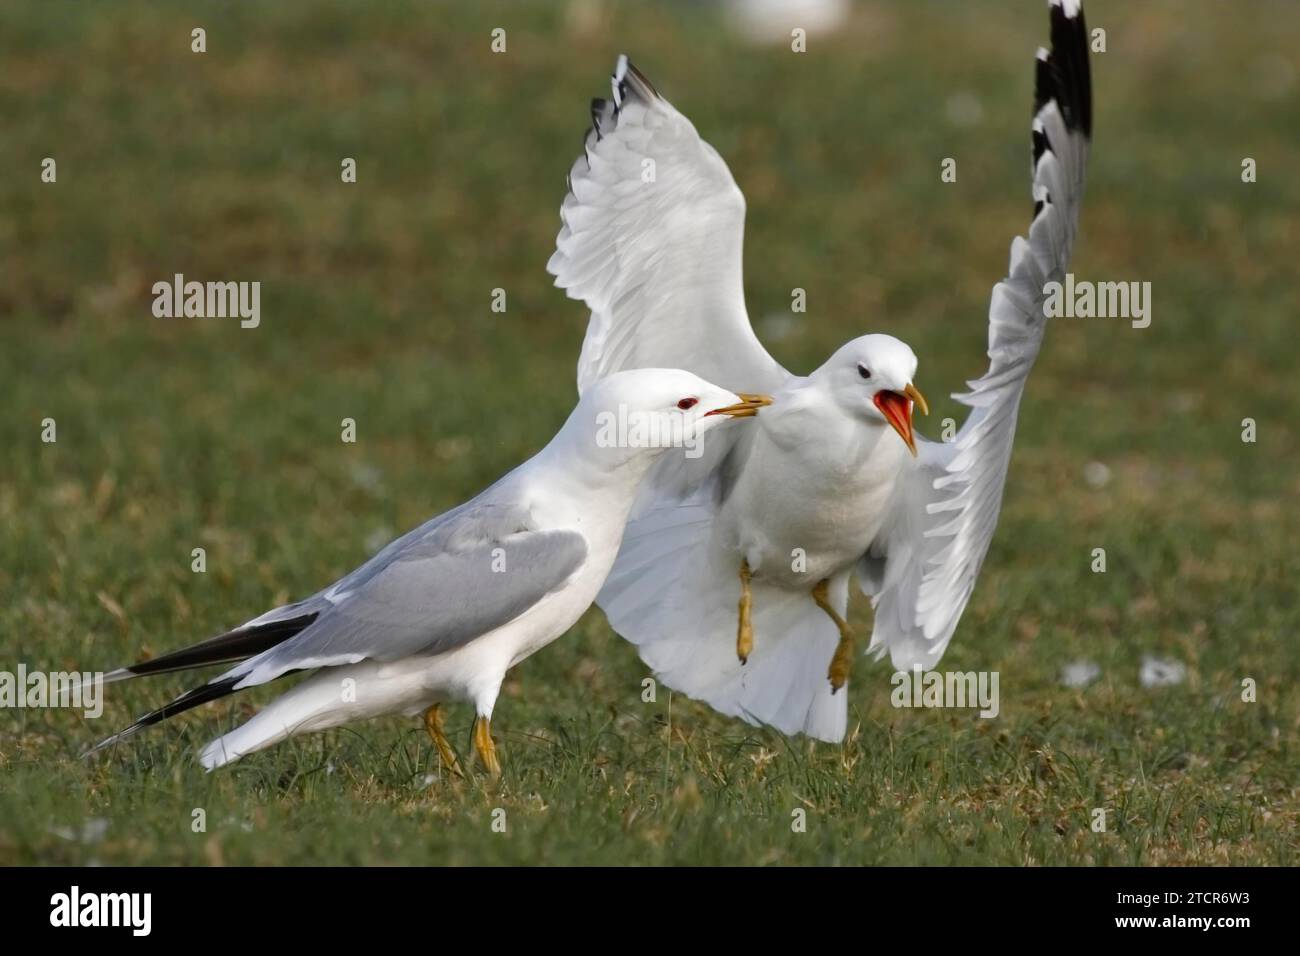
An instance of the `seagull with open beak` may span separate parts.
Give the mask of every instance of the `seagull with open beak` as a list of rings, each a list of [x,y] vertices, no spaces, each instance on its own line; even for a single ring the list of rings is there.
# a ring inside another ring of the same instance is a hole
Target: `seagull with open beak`
[[[849,341],[809,376],[793,376],[774,394],[774,405],[761,416],[745,447],[745,467],[738,472],[716,516],[718,535],[738,552],[741,589],[738,611],[736,655],[745,664],[754,648],[752,581],[756,572],[770,585],[803,591],[835,622],[839,637],[826,675],[834,692],[848,680],[854,646],[853,633],[830,598],[831,581],[845,566],[852,566],[882,524],[897,479],[917,450],[913,426],[914,407],[928,414],[928,403],[913,381],[918,362],[910,347],[890,335],[872,334]]]
[[[935,668],[958,626],[995,532],[1023,394],[1047,327],[1046,288],[1066,276],[1079,219],[1092,127],[1089,39],[1080,0],[1049,0],[1050,42],[1033,61],[1033,110],[1029,134],[1032,211],[1027,234],[1012,241],[1006,277],[994,286],[987,316],[987,371],[954,399],[972,409],[958,430],[938,442],[914,433],[913,414],[928,405],[914,381],[918,360],[908,345],[886,334],[853,338],[810,375],[792,374],[763,347],[748,319],[743,284],[745,198],[721,155],[624,55],[614,64],[610,98],[591,102],[591,128],[571,172],[550,272],[569,296],[586,302],[591,316],[577,371],[580,392],[623,368],[651,364],[685,367],[724,387],[758,387],[776,398],[750,428],[732,429],[695,461],[660,462],[640,493],[617,561],[597,600],[615,630],[634,644],[662,683],[748,721],[829,741],[843,740],[847,725],[846,696],[855,634],[846,622],[851,581],[872,601],[871,651],[905,671]],[[683,93],[697,98],[746,95],[742,82]],[[838,319],[849,323],[899,317],[855,315]],[[642,177],[649,164],[659,171],[651,184]]]

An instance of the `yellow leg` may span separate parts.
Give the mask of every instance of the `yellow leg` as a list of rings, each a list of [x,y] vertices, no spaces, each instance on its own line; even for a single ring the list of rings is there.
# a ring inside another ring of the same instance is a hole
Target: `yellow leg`
[[[441,704],[434,704],[424,712],[424,722],[425,728],[438,751],[443,765],[451,772],[459,776],[463,776],[460,766],[445,734]]]
[[[490,731],[490,718],[478,715],[475,720],[473,734],[474,746],[484,766],[493,778],[500,777],[501,767]]]
[[[745,664],[753,648],[753,634],[751,620],[752,601],[751,582],[752,573],[748,564],[747,559],[743,559],[740,569],[741,593],[738,609],[737,655],[742,664]]]
[[[828,596],[828,579],[823,579],[812,589],[812,597],[819,607],[832,618],[840,633],[840,639],[832,659],[828,672],[833,694],[839,690],[847,681],[851,671],[854,649],[854,633],[851,627],[830,604]]]

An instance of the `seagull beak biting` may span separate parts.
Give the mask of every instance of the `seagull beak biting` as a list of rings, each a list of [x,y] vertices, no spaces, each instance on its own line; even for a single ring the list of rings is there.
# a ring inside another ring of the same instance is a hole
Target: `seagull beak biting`
[[[737,392],[737,396],[743,400],[739,403],[706,412],[704,417],[716,415],[725,415],[734,418],[750,417],[756,415],[759,409],[772,404],[773,400],[770,396],[760,394]]]
[[[914,405],[920,409],[922,413],[928,415],[928,404],[922,393],[913,385],[909,383],[901,393],[889,390],[881,390],[876,393],[873,400],[878,409],[903,440],[914,457],[917,453],[912,424],[912,410]]]
[[[904,394],[919,408],[922,414],[928,416],[929,413],[928,404],[923,394],[914,385],[909,383],[904,390]]]

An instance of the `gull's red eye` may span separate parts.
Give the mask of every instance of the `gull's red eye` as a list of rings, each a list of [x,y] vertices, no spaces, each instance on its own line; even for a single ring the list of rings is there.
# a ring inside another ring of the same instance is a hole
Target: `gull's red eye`
[[[688,410],[698,404],[698,399],[693,397],[682,398],[677,404],[677,407],[682,410]]]

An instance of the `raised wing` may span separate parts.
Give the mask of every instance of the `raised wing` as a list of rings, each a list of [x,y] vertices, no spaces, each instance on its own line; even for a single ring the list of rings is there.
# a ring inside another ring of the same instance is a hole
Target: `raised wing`
[[[515,619],[565,584],[587,559],[587,540],[577,531],[536,529],[527,510],[517,505],[474,500],[423,525],[394,542],[361,567],[304,604],[319,609],[319,617],[296,636],[231,670],[224,677],[239,677],[238,687],[263,683],[289,671],[374,660],[385,661],[444,652],[464,644]]]
[[[578,366],[579,393],[597,380],[618,370],[642,367],[680,367],[733,390],[769,390],[788,377],[757,340],[745,311],[742,283],[742,254],[745,202],[724,161],[626,58],[620,55],[612,78],[613,100],[592,100],[592,126],[569,176],[569,192],[561,207],[562,228],[547,269],[571,298],[583,300],[592,311]]]
[[[1009,276],[994,287],[991,299],[987,374],[969,384],[971,392],[953,397],[973,410],[952,444],[923,443],[914,470],[899,483],[892,522],[884,528],[858,566],[860,584],[873,598],[875,617],[871,648],[879,656],[888,651],[896,669],[931,668],[940,658],[967,603],[996,527],[1022,392],[1045,333],[1045,283],[1063,280],[1076,233],[1092,126],[1092,113],[1087,31],[1079,0],[1050,0],[1051,51],[1038,51],[1034,116],[1032,124],[1032,195],[1035,209],[1027,240],[1018,236],[1011,245]]]

